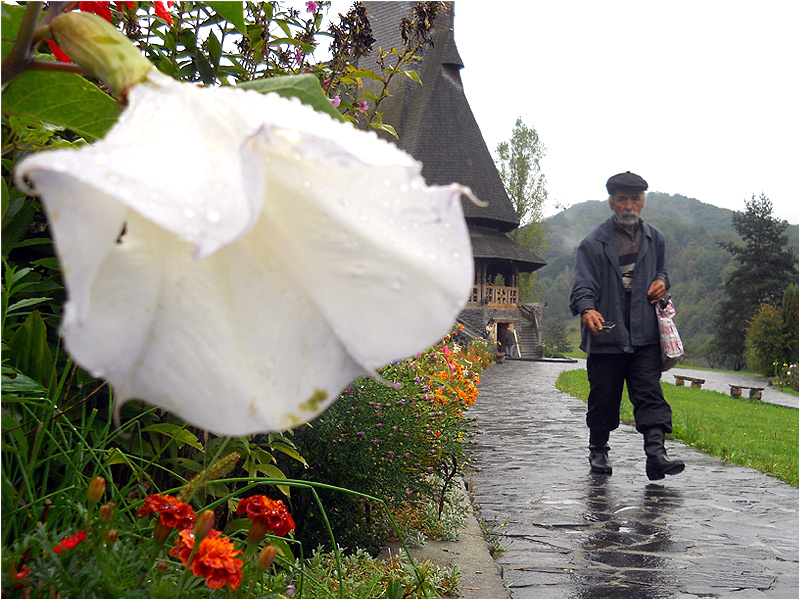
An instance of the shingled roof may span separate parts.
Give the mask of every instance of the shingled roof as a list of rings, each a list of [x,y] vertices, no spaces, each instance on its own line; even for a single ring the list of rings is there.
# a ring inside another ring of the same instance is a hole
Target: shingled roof
[[[519,222],[464,93],[459,72],[463,65],[453,38],[453,3],[447,3],[437,16],[435,29],[432,35],[434,44],[423,49],[423,60],[414,65],[423,85],[419,85],[405,77],[395,77],[390,92],[392,96],[380,103],[383,121],[395,127],[399,138],[398,144],[423,164],[423,175],[429,184],[446,184],[457,182],[469,187],[489,207],[481,208],[465,200],[464,207],[466,218],[508,231],[517,227]],[[411,18],[415,2],[364,2],[368,9],[376,48],[402,47],[399,25],[401,17]],[[369,56],[362,65],[374,68]]]
[[[382,102],[379,109],[383,116],[383,122],[394,126],[399,138],[392,140],[423,164],[422,173],[428,183],[445,185],[456,182],[470,187],[477,197],[489,205],[482,208],[463,198],[464,216],[472,230],[476,226],[485,230],[472,239],[486,250],[486,258],[506,258],[520,261],[523,270],[534,270],[547,263],[503,234],[519,227],[519,221],[466,97],[460,77],[460,70],[464,66],[456,46],[453,33],[454,2],[446,2],[437,15],[435,28],[432,33],[433,45],[425,47],[422,52],[423,59],[413,66],[422,81],[422,86],[405,77],[394,77],[389,90],[391,96]],[[386,50],[403,46],[399,25],[403,17],[412,18],[414,2],[364,2],[368,9],[372,33],[376,40],[374,48]],[[375,68],[374,55],[360,60],[360,67]],[[500,236],[487,237],[486,231],[494,229]],[[492,242],[496,245],[492,253],[488,247]]]

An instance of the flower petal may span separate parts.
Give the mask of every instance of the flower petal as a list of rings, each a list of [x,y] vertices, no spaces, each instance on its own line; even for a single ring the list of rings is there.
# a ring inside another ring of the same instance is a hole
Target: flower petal
[[[247,190],[257,190],[262,181],[266,201],[255,231],[285,262],[299,266],[292,275],[328,321],[351,356],[368,372],[394,360],[404,358],[434,343],[446,333],[465,304],[473,278],[472,254],[460,199],[466,190],[457,185],[427,187],[416,163],[408,163],[408,155],[369,135],[358,135],[347,150],[310,133],[297,133],[289,141],[277,130],[264,127],[249,143],[243,159],[245,178],[252,178]],[[380,154],[397,153],[393,164]],[[366,158],[362,160],[350,153],[355,149]]]
[[[68,350],[81,365],[112,383],[117,403],[139,398],[171,411],[193,424],[227,436],[286,429],[311,419],[327,407],[351,380],[425,348],[447,332],[466,300],[472,281],[472,257],[460,197],[469,191],[459,186],[427,187],[418,163],[391,144],[278,95],[226,88],[200,88],[155,74],[130,92],[128,108],[104,140],[83,149],[40,153],[20,163],[16,180],[30,179],[47,207],[70,296],[61,328]]]

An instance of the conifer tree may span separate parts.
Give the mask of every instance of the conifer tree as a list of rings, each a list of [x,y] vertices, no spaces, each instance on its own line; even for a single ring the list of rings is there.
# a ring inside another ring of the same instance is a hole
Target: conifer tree
[[[722,248],[731,253],[738,265],[722,285],[727,296],[721,306],[715,322],[717,332],[716,343],[720,349],[732,362],[735,370],[740,370],[744,365],[746,331],[750,321],[764,303],[775,305],[781,302],[788,285],[797,277],[797,256],[787,249],[788,239],[785,233],[787,223],[772,216],[772,202],[762,193],[757,199],[754,194],[750,200],[745,202],[746,208],[744,212],[735,212],[733,216],[733,226],[741,237],[744,244],[729,242],[720,244]]]

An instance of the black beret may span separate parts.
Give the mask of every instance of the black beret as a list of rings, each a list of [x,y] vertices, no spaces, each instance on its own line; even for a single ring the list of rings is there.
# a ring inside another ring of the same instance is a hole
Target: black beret
[[[648,189],[648,184],[643,178],[629,171],[617,174],[608,179],[606,187],[609,194],[613,194],[614,190],[622,188],[644,191]]]

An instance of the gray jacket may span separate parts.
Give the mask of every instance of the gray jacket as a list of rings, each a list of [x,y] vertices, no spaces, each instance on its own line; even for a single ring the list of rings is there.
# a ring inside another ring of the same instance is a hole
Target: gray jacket
[[[613,215],[591,232],[581,243],[577,252],[574,283],[570,299],[570,308],[574,316],[590,308],[599,311],[606,321],[616,323],[613,329],[603,331],[598,335],[591,334],[582,324],[581,349],[587,351],[587,338],[591,335],[591,353],[632,353],[635,347],[659,343],[658,324],[654,308],[647,296],[648,287],[655,279],[662,279],[669,290],[670,285],[665,265],[665,238],[659,230],[641,220],[642,238],[632,281],[630,327],[629,332],[625,320],[625,297],[614,230]]]

